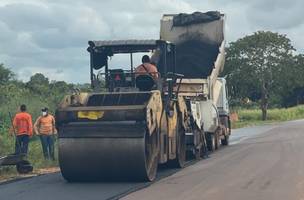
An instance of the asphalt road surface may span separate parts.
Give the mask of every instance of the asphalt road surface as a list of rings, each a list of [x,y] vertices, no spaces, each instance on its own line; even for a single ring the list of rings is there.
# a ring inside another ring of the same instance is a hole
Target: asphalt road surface
[[[65,182],[59,173],[51,174],[13,182],[0,185],[0,200],[30,200],[34,199],[53,200],[89,200],[116,199],[122,197],[122,199],[137,199],[154,200],[171,199],[180,200],[184,199],[195,200],[201,200],[205,199],[212,200],[273,200],[304,200],[304,120],[299,120],[285,123],[256,127],[246,128],[235,130],[231,139],[231,145],[221,149],[215,153],[208,159],[193,163],[184,169],[177,171],[178,170],[159,169],[158,178],[154,183],[132,183],[128,182],[112,183],[69,183]]]

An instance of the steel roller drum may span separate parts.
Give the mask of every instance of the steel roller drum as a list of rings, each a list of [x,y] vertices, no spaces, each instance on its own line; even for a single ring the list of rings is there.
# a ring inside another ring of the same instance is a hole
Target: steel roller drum
[[[116,124],[111,123],[99,125],[99,124],[92,125],[84,124],[69,125],[63,128],[62,132],[59,136],[59,163],[63,177],[68,181],[114,181],[118,180],[139,181],[151,181],[155,178],[157,167],[157,155],[156,148],[152,149],[151,141],[157,141],[153,139],[155,134],[151,138],[142,124],[134,123],[124,123]]]

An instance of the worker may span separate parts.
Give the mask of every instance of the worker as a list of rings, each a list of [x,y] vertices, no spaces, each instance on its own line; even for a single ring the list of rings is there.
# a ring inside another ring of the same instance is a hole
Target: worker
[[[158,77],[158,71],[155,65],[151,64],[150,61],[150,57],[148,55],[144,55],[142,58],[142,64],[138,66],[135,70],[136,76],[142,75],[146,75],[147,74],[151,76],[155,81]]]
[[[54,148],[54,139],[55,141],[54,135],[58,133],[57,132],[55,126],[55,120],[53,116],[48,112],[48,107],[47,109],[46,107],[41,109],[41,116],[37,118],[37,119],[34,125],[35,133],[40,136],[41,143],[43,151],[44,158],[47,160],[51,159],[55,161]]]
[[[32,118],[32,116],[28,113],[26,111],[26,104],[25,106],[24,104],[20,106],[20,112],[16,114],[13,120],[13,126],[10,132],[11,135],[16,133],[15,150],[15,154],[27,154],[28,152],[28,148],[29,140],[33,133]]]

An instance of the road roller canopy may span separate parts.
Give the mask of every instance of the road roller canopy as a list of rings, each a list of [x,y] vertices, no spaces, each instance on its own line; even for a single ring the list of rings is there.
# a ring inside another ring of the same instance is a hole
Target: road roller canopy
[[[90,54],[91,78],[92,85],[95,90],[99,84],[103,81],[105,86],[108,90],[110,88],[112,83],[119,83],[119,87],[130,87],[134,86],[134,82],[135,78],[134,69],[136,67],[133,63],[133,55],[140,53],[152,53],[151,59],[151,63],[155,64],[157,68],[160,77],[165,77],[168,72],[175,73],[175,45],[171,43],[164,40],[111,40],[107,41],[88,41],[89,46],[87,50]],[[130,68],[126,70],[125,68],[113,68],[109,66],[108,62],[114,61],[111,58],[117,54],[130,54]]]
[[[91,67],[96,70],[103,68],[101,67],[106,67],[108,59],[116,54],[132,54],[136,53],[155,52],[160,52],[153,56],[154,62],[157,63],[160,61],[161,56],[157,55],[164,55],[168,53],[175,53],[175,45],[167,41],[161,40],[148,40],[119,40],[97,41],[88,41],[89,46],[87,50],[91,55]]]
[[[89,44],[88,51],[98,53],[107,52],[110,57],[112,55],[110,54],[125,53],[148,52],[157,48],[158,42],[161,43],[161,41],[157,40],[111,40],[109,41],[89,41],[88,44]]]

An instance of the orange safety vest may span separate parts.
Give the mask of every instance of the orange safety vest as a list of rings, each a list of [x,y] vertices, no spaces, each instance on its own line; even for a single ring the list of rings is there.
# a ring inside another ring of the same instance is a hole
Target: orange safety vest
[[[48,116],[41,116],[36,120],[35,124],[35,128],[38,130],[39,134],[47,135],[51,135],[54,134],[55,119],[54,118],[51,114],[46,115]]]
[[[150,75],[154,78],[158,78],[158,71],[156,67],[156,66],[153,65],[149,63],[144,63],[140,65],[135,69],[136,76],[145,74],[149,74]]]
[[[16,132],[15,132],[17,136],[22,135],[27,135],[32,136],[33,133],[32,118],[30,114],[26,112],[21,112],[16,114],[13,121],[13,125]]]

